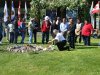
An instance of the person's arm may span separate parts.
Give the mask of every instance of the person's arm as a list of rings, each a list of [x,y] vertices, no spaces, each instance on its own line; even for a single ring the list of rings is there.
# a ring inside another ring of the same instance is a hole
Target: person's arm
[[[91,30],[91,36],[93,33],[93,29],[94,31],[92,24],[90,28]]]
[[[43,20],[41,27],[41,31],[43,32],[43,26],[44,22]]]
[[[62,22],[60,25],[60,31],[62,31]]]

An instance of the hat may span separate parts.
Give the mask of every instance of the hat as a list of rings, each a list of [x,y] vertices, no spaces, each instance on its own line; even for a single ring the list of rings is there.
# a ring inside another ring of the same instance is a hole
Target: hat
[[[45,20],[49,20],[49,17],[47,16],[45,16]]]

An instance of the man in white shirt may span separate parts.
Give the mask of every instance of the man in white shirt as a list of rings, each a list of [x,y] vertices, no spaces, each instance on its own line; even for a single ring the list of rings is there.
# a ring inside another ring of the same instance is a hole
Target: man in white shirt
[[[62,51],[68,49],[69,51],[69,46],[66,46],[66,40],[61,32],[60,34],[59,31],[55,29],[54,29],[53,33],[57,36],[51,41],[48,42],[50,43],[54,41],[55,41],[57,46],[60,51]]]
[[[66,39],[66,36],[68,28],[68,23],[66,22],[66,18],[63,18],[63,21],[60,25],[60,30],[63,34],[63,35]]]

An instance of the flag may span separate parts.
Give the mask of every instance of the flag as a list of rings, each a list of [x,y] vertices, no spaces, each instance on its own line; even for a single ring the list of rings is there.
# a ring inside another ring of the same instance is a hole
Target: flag
[[[98,2],[95,6],[92,11],[92,14],[99,13],[100,13],[99,4],[100,2]]]
[[[12,0],[12,4],[11,13],[11,20],[14,21],[15,15],[15,13],[14,4]]]
[[[20,19],[21,13],[21,9],[20,8],[21,2],[19,0],[18,12],[18,16]]]
[[[25,17],[24,15],[25,19],[27,19],[27,6],[25,1]]]
[[[93,2],[92,0],[91,9],[90,7],[90,12],[89,12],[91,16],[92,14],[93,6]]]
[[[8,18],[8,11],[7,6],[7,2],[5,0],[4,12],[4,22],[6,22]]]
[[[91,22],[92,26],[94,27],[94,15],[92,14],[93,6],[93,2],[92,0],[91,8],[90,9],[90,10],[89,14],[90,12]]]

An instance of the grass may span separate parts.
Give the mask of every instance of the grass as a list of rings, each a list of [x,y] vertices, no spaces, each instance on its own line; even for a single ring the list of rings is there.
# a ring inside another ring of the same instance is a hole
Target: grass
[[[93,46],[88,47],[82,45],[84,44],[78,45],[77,45],[75,50],[71,51],[60,51],[56,50],[51,52],[44,52],[36,54],[32,53],[14,53],[6,51],[6,47],[10,44],[7,44],[5,41],[4,43],[1,47],[0,45],[0,75],[100,75],[100,49],[97,45],[98,41],[99,43],[100,41],[99,39],[92,39],[92,44]]]

